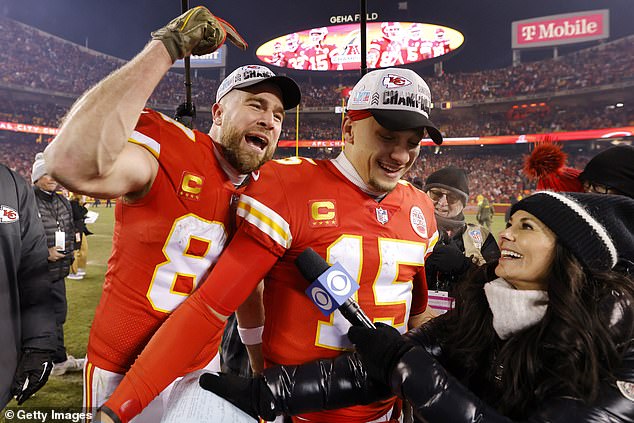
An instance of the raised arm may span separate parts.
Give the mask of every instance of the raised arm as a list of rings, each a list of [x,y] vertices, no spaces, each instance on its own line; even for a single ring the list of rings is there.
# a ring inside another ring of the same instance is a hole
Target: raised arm
[[[157,173],[158,165],[153,156],[144,149],[127,142],[147,100],[173,62],[191,54],[203,54],[215,51],[227,38],[243,49],[247,45],[229,24],[214,16],[206,8],[199,6],[172,20],[167,26],[152,33],[153,40],[130,62],[106,78],[84,94],[74,105],[64,120],[59,133],[45,151],[48,173],[70,190],[97,197],[110,198],[122,195],[142,193],[148,189]]]
[[[141,190],[152,182],[157,170],[157,163],[151,154],[142,148],[127,142],[130,135],[147,100],[172,63],[168,51],[160,41],[151,41],[134,59],[89,90],[75,103],[66,117],[58,135],[45,151],[45,156],[48,172],[65,187],[73,191],[104,198],[114,197]]]

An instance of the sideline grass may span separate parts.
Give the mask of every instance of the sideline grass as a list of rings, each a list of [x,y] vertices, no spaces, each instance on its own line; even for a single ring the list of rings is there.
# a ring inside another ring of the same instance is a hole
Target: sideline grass
[[[114,219],[114,208],[99,207],[90,209],[99,213],[98,221],[88,227],[95,234],[88,237],[89,246],[87,276],[80,281],[66,280],[69,309],[67,321],[65,325],[65,340],[68,353],[78,358],[85,356],[89,332],[94,315],[95,309],[99,301],[108,257],[110,256]],[[78,411],[82,404],[82,376],[81,372],[76,372],[57,377],[52,376],[44,387],[22,406],[27,409],[60,408],[72,408]],[[499,232],[504,226],[504,217],[496,215],[493,220],[492,231],[496,238]],[[475,223],[475,216],[467,215],[467,221]],[[2,413],[0,417],[0,423],[8,422]],[[12,400],[7,407],[15,407],[16,403]]]

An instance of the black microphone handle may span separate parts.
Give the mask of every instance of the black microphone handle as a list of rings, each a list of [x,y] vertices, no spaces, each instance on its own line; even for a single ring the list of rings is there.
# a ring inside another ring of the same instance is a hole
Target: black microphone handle
[[[349,297],[338,309],[345,319],[350,322],[354,326],[363,327],[373,329],[377,329],[373,323],[367,315],[363,311],[357,302],[353,299]]]

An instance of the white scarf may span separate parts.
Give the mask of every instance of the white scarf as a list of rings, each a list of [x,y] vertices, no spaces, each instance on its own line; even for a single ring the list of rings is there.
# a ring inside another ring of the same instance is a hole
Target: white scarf
[[[547,291],[537,290],[519,290],[515,288],[502,278],[498,278],[484,285],[484,289],[486,297],[493,315],[493,327],[499,337],[503,340],[507,339],[512,335],[541,321],[547,309],[548,303],[548,295]]]

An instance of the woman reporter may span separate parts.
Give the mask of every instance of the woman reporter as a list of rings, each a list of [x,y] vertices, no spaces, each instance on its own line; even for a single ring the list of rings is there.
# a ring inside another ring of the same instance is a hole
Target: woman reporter
[[[402,336],[390,326],[378,324],[377,330],[352,327],[348,335],[358,351],[330,361],[323,360],[299,366],[285,366],[266,369],[262,377],[249,380],[220,375],[202,375],[201,386],[217,393],[250,413],[269,419],[276,414],[304,412],[308,409],[332,408],[394,394],[410,402],[419,421],[433,422],[514,421],[546,422],[595,421],[634,422],[634,279],[627,273],[634,256],[634,200],[623,196],[604,196],[595,194],[539,192],[514,204],[508,226],[500,235],[501,260],[484,266],[458,286],[457,308]]]

